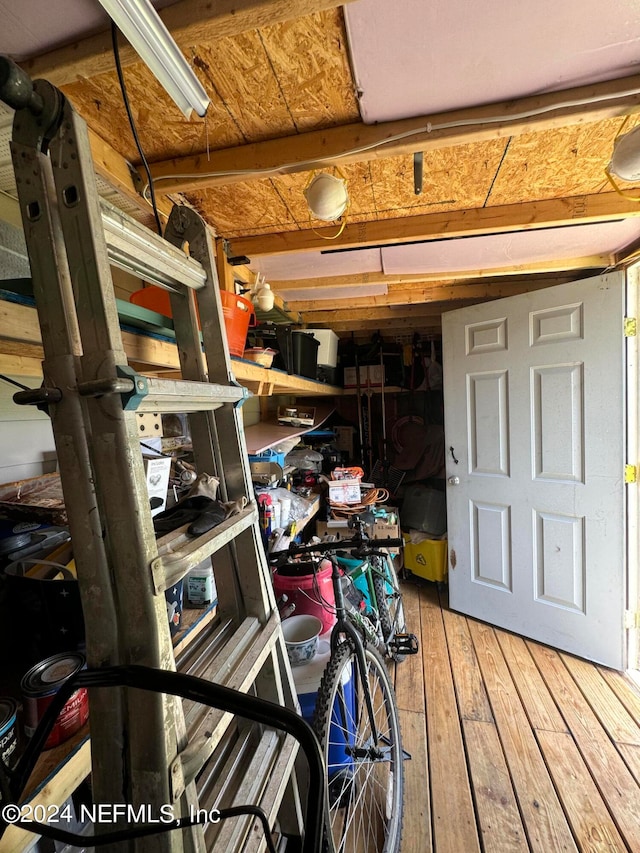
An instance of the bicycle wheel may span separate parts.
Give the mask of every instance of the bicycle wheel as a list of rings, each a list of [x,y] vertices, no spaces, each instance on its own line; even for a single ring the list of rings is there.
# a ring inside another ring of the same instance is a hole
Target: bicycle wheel
[[[406,631],[406,624],[402,600],[402,596],[394,567],[390,559],[386,559],[385,564],[386,581],[379,575],[374,575],[373,582],[379,618],[385,644],[397,633],[402,633]],[[406,656],[401,654],[390,655],[397,663],[404,660]]]
[[[325,853],[397,853],[400,847],[403,815],[403,755],[398,713],[393,689],[383,659],[375,649],[366,646],[364,653],[366,664],[364,679],[359,678],[355,648],[350,640],[339,645],[326,668],[318,693],[314,723],[314,729],[320,741],[328,772],[328,797],[329,809],[324,846]],[[364,694],[367,689],[371,698],[379,740],[374,742]]]

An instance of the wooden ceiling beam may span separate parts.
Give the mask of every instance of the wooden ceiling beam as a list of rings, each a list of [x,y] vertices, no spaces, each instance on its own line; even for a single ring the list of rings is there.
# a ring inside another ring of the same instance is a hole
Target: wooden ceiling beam
[[[534,275],[545,273],[603,269],[615,264],[616,260],[609,253],[565,260],[549,261],[516,265],[509,268],[465,270],[414,274],[386,274],[382,272],[368,272],[329,277],[292,280],[269,280],[272,289],[286,297],[288,291],[312,290],[377,284],[396,285],[419,288],[431,283],[441,284],[444,278],[451,281],[467,281],[488,278],[509,278],[513,276]]]
[[[326,326],[334,329],[340,325],[365,321],[380,322],[391,322],[407,316],[424,318],[429,317],[439,317],[443,310],[448,310],[453,307],[462,307],[461,303],[467,304],[470,300],[448,300],[445,302],[426,303],[421,305],[403,306],[377,306],[365,308],[347,309],[341,309],[333,311],[302,313],[302,321],[312,325]],[[443,309],[442,304],[446,304],[447,308]]]
[[[423,338],[441,338],[441,320],[429,321],[412,327],[404,325],[394,329],[385,329],[385,340],[392,341],[402,340],[403,342],[410,343],[416,333]],[[363,343],[371,341],[373,333],[378,330],[364,327],[353,329],[341,329],[336,332],[340,339]]]
[[[505,102],[372,125],[356,123],[218,150],[204,151],[197,154],[150,164],[160,192],[184,191],[263,178],[268,176],[306,171],[319,167],[359,162],[451,147],[460,144],[514,136],[621,116],[640,106],[640,75]],[[566,106],[579,101],[579,106]]]
[[[640,204],[612,192],[450,211],[347,224],[341,236],[332,242],[331,249],[361,248],[469,236],[478,236],[580,224],[607,222],[640,215]],[[329,227],[234,238],[229,241],[235,254],[251,257],[326,250],[327,242],[319,234],[335,234],[335,227]]]
[[[95,170],[109,185],[132,202],[137,208],[152,217],[152,206],[144,199],[141,193],[142,185],[138,179],[135,171],[129,165],[126,159],[92,130],[88,128],[90,146]],[[161,215],[168,218],[173,205],[168,197],[157,197],[157,206]]]
[[[331,329],[338,334],[352,331],[356,333],[366,331],[369,337],[375,332],[379,332],[386,337],[395,333],[403,333],[407,334],[416,331],[427,329],[439,329],[441,325],[441,314],[420,317],[404,316],[399,317],[395,320],[386,321],[382,324],[375,320],[364,320],[352,321],[350,325],[347,321],[339,323]]]
[[[488,299],[495,299],[541,289],[574,280],[575,276],[558,276],[545,279],[540,279],[509,284],[502,281],[495,283],[482,282],[475,285],[452,285],[444,284],[440,287],[429,287],[421,289],[391,288],[387,295],[368,297],[358,297],[336,300],[323,300],[287,301],[288,310],[301,312],[306,322],[322,322],[321,318],[327,317],[326,322],[330,322],[330,316],[333,312],[341,310],[353,311],[360,308],[366,309],[377,306],[416,306],[435,303],[443,300]]]
[[[177,44],[186,52],[192,46],[208,43],[254,29],[294,19],[320,11],[344,5],[351,0],[215,0],[182,0],[158,12]],[[32,78],[41,77],[60,87],[83,78],[89,78],[114,70],[110,29],[78,40],[70,44],[21,63]],[[141,61],[139,55],[126,43],[119,48],[123,66]]]

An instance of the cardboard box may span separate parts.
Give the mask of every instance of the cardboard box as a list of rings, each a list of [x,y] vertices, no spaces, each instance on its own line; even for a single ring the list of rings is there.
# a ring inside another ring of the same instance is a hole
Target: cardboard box
[[[355,479],[347,479],[341,480],[329,481],[329,503],[352,504],[359,504],[361,500],[360,480]]]
[[[348,459],[351,460],[354,455],[354,442],[355,428],[350,426],[335,426],[333,428],[336,436],[335,445],[337,450],[344,451],[348,454]]]
[[[385,518],[376,518],[373,524],[366,524],[366,532],[369,537],[378,539],[393,538],[401,538],[402,534],[398,523],[389,523]],[[353,535],[353,531],[349,529],[347,520],[342,520],[330,519],[326,521],[317,520],[316,524],[316,532],[318,536],[323,536],[326,534],[334,535],[340,539],[345,539],[349,538]],[[397,518],[397,511],[390,507],[389,512]]]
[[[365,390],[369,387],[381,387],[384,383],[384,366],[379,364],[374,365],[361,365],[359,368],[360,384],[361,390]],[[344,388],[357,387],[356,378],[356,371],[355,367],[345,367],[344,372]]]
[[[144,455],[143,459],[145,470],[146,481],[149,499],[154,497],[159,499],[163,502],[150,512],[152,517],[165,510],[172,458],[161,456],[155,457]]]

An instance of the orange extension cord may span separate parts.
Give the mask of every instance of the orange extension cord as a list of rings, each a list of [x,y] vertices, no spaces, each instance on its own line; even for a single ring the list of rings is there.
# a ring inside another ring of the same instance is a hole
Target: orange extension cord
[[[347,518],[365,511],[373,505],[379,503],[383,504],[387,502],[390,496],[388,490],[381,488],[372,488],[362,496],[361,503],[356,505],[352,504],[331,503],[331,517],[337,520]]]

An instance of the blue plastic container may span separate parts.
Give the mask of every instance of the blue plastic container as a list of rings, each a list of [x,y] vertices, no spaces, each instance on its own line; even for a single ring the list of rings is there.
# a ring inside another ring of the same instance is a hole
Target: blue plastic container
[[[318,654],[309,664],[293,668],[294,679],[303,717],[309,724],[313,723],[318,687],[329,656],[328,652]],[[340,714],[336,702],[332,715],[332,724],[330,728],[329,763],[328,772],[330,778],[339,771],[352,766],[352,759],[346,752],[347,745],[353,744],[355,735],[353,731],[344,732],[344,727],[340,719]],[[344,684],[349,719],[347,721],[348,727],[353,721],[355,714],[353,682],[352,672]]]
[[[268,449],[257,454],[249,454],[248,457],[250,462],[272,462],[284,467],[285,453],[279,453],[271,449]]]

